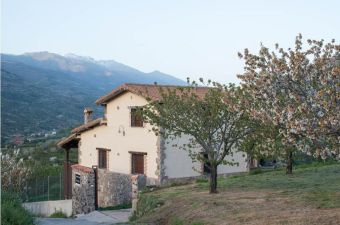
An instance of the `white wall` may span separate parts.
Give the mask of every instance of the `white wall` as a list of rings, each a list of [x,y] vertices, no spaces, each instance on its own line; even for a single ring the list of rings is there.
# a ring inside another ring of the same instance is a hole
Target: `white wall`
[[[39,216],[43,216],[47,217],[56,212],[59,211],[63,212],[66,216],[70,217],[72,214],[72,200],[58,200],[54,201],[43,201],[39,202],[23,203],[23,207],[33,214]]]
[[[149,132],[151,126],[145,123],[143,128],[137,127],[131,127],[130,122],[130,106],[142,106],[148,103],[144,98],[129,92],[127,92],[118,97],[114,100],[108,103],[107,108],[107,125],[100,126],[82,133],[81,134],[81,142],[79,150],[79,163],[84,166],[91,167],[98,164],[98,154],[96,148],[106,148],[111,150],[109,153],[109,170],[115,172],[129,174],[131,173],[131,155],[128,151],[143,152],[147,153],[145,160],[146,160],[146,176],[149,178],[157,178],[156,174],[157,166],[156,162],[157,152],[157,136],[155,136],[153,132]],[[125,136],[123,135],[123,131],[125,132]]]
[[[165,174],[169,179],[174,178],[188,177],[197,176],[201,175],[201,171],[202,167],[200,162],[193,163],[189,156],[187,151],[183,150],[178,147],[179,146],[185,143],[188,143],[189,136],[183,135],[182,138],[177,138],[174,140],[169,139],[165,141],[165,157],[164,162],[165,170]],[[242,153],[234,151],[234,156],[227,156],[226,159],[234,159],[234,161],[239,163],[239,166],[234,166],[222,165],[218,166],[218,174],[223,174],[239,172],[243,172],[247,171],[247,167],[246,158],[242,156]],[[177,148],[172,145],[177,144]],[[196,149],[199,153],[200,148]]]
[[[146,167],[145,169],[147,177],[157,179],[157,165],[156,161],[157,155],[157,144],[158,137],[152,132],[150,132],[151,128],[150,124],[144,124],[144,128],[136,127],[131,127],[130,122],[130,106],[142,106],[148,103],[144,98],[129,92],[126,92],[107,104],[107,125],[103,125],[81,133],[81,141],[79,149],[79,164],[84,166],[91,167],[98,164],[98,155],[97,148],[103,148],[110,149],[109,156],[109,170],[115,172],[129,174],[131,173],[131,155],[128,151],[143,152],[147,153],[146,160]],[[164,162],[165,170],[165,175],[169,178],[175,178],[197,176],[201,173],[193,170],[193,167],[200,171],[201,167],[200,162],[193,164],[187,152],[172,147],[173,141],[165,144],[166,149]],[[241,164],[238,166],[226,166],[222,165],[218,167],[218,173],[221,174],[227,173],[242,172],[247,170],[245,160],[240,153],[235,153],[234,157],[235,161]],[[184,137],[174,141],[180,145],[189,138],[184,136]],[[124,130],[125,136],[123,134]]]

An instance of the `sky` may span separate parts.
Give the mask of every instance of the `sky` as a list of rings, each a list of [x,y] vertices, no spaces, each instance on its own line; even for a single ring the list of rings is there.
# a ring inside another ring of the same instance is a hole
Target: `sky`
[[[1,53],[20,54],[27,52],[46,51],[62,54],[72,53],[83,56],[89,56],[95,59],[112,59],[145,72],[150,72],[157,70],[170,74],[183,79],[190,77],[196,80],[201,77],[224,83],[238,82],[236,75],[243,72],[243,61],[238,58],[237,53],[247,48],[252,52],[258,51],[261,42],[268,47],[273,48],[275,43],[287,48],[293,46],[295,37],[300,32],[305,39],[324,39],[329,42],[334,37],[339,44],[340,34],[340,0],[287,0],[283,1],[263,0],[226,0],[222,1],[214,0],[154,0],[2,0],[1,15]]]

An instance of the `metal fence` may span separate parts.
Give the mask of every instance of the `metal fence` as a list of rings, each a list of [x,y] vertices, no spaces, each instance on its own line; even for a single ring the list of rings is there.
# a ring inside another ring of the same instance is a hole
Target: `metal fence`
[[[60,174],[56,176],[38,177],[27,181],[23,192],[23,196],[22,197],[24,202],[46,201],[53,200],[59,200],[64,199],[64,194],[63,175],[61,172]]]

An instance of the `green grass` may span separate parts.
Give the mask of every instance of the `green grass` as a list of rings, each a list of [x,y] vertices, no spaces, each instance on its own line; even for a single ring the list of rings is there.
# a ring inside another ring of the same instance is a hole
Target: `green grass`
[[[217,220],[219,216],[225,219],[232,219],[238,224],[242,224],[252,219],[259,220],[263,219],[260,214],[266,215],[266,210],[273,210],[273,212],[268,211],[268,215],[274,215],[282,213],[281,222],[272,220],[273,224],[284,224],[285,215],[286,211],[276,207],[281,207],[285,209],[293,208],[301,211],[301,221],[311,220],[309,215],[304,213],[303,209],[315,210],[316,215],[321,214],[325,216],[321,219],[327,223],[327,218],[331,220],[324,211],[318,211],[319,209],[326,210],[332,215],[332,209],[336,210],[340,208],[340,163],[328,162],[327,163],[319,162],[306,165],[297,165],[291,175],[286,175],[284,168],[273,170],[260,170],[256,172],[235,175],[224,178],[218,178],[218,187],[219,195],[208,195],[209,183],[199,179],[194,184],[165,188],[142,194],[139,206],[143,211],[134,215],[134,219],[138,222],[152,221],[163,217],[167,217],[170,224],[192,224],[195,220],[187,218],[196,218],[204,220],[210,216],[215,215],[209,218]],[[252,213],[253,219],[247,218],[249,210],[246,205],[255,201],[264,203],[254,204],[258,207],[257,211]],[[198,220],[197,224],[204,224]],[[274,205],[268,208],[268,204]],[[203,208],[207,211],[202,212]],[[235,198],[235,195],[240,197]]]
[[[194,221],[188,224],[186,221],[177,217],[173,217],[175,218],[171,218],[169,222],[170,225],[204,225],[204,223],[199,221]]]
[[[210,181],[206,178],[198,178],[194,181],[197,183],[206,183]]]
[[[222,178],[218,179],[218,189],[238,189],[242,188],[243,190],[266,189],[273,189],[282,190],[284,194],[289,194],[291,190],[292,192],[300,194],[295,197],[300,201],[308,202],[322,208],[333,208],[340,207],[339,191],[340,183],[340,164],[325,165],[319,164],[315,164],[308,167],[304,166],[295,170],[292,175],[286,175],[283,170],[274,171],[256,174],[242,175],[233,176],[229,178]],[[199,188],[208,188],[208,184],[203,183],[199,183]]]

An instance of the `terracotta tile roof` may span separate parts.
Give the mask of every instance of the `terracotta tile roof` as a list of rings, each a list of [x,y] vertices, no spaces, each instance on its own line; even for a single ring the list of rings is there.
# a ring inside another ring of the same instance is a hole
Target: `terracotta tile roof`
[[[153,100],[160,100],[161,97],[159,92],[159,88],[165,88],[174,89],[180,87],[186,87],[184,86],[174,86],[168,85],[136,84],[127,83],[120,86],[112,91],[106,95],[103,96],[96,100],[96,104],[100,104],[104,105],[106,104],[123,93],[127,91],[129,91],[135,94],[145,97],[149,97]],[[206,94],[209,89],[210,88],[204,87],[198,87],[194,89],[197,95],[202,97]]]
[[[70,132],[73,133],[80,133],[84,131],[88,130],[97,126],[104,125],[108,124],[106,123],[108,122],[104,119],[102,118],[98,118],[96,119],[91,121],[86,124],[84,124],[75,128]]]
[[[72,168],[72,170],[76,170],[86,173],[90,173],[94,172],[92,168],[87,167],[77,164],[75,164],[71,166]]]

